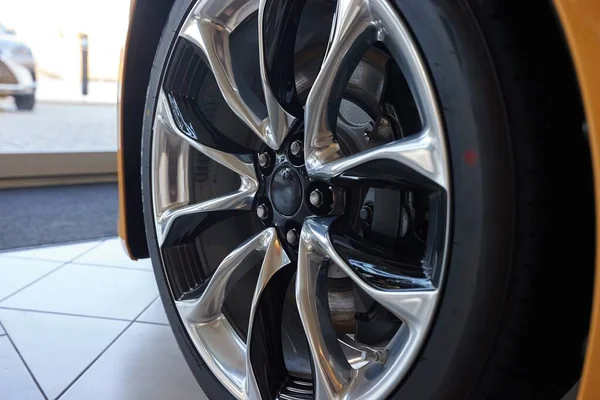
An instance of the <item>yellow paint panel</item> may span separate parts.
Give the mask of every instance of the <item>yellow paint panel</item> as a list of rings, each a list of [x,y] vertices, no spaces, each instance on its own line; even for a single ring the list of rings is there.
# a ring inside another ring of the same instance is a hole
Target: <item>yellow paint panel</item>
[[[554,0],[555,5],[569,46],[575,67],[584,104],[584,108],[589,130],[589,135],[593,166],[596,206],[596,215],[600,217],[600,149],[600,0]],[[578,400],[600,400],[600,260],[596,254],[596,267],[591,324],[584,367],[579,389]],[[600,246],[600,218],[596,219],[596,253]]]

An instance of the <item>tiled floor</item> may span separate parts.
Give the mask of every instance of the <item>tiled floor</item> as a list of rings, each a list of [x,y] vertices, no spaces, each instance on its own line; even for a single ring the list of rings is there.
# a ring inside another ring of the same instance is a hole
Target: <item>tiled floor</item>
[[[0,400],[51,399],[108,399],[112,400],[199,399],[206,398],[194,379],[177,347],[160,301],[149,261],[133,262],[126,257],[117,239],[107,240],[0,253]]]

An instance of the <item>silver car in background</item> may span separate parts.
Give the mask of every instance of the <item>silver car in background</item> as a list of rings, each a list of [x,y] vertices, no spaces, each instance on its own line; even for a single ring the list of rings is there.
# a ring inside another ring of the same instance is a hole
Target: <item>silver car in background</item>
[[[0,24],[0,97],[14,97],[16,107],[20,110],[32,110],[35,105],[36,78],[35,67],[35,60],[31,50],[25,43],[18,39],[15,33]]]

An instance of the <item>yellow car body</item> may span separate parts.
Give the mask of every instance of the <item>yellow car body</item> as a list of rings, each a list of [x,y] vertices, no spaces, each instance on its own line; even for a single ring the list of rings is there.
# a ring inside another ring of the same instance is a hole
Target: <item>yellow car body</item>
[[[569,47],[576,72],[587,122],[590,147],[592,158],[595,193],[595,205],[596,215],[600,215],[600,148],[600,2],[593,0],[555,0],[554,4],[559,18]],[[600,399],[600,337],[600,261],[596,253],[596,268],[592,312],[584,366],[580,383],[578,399],[583,400]],[[600,220],[596,218],[596,249],[600,248]]]

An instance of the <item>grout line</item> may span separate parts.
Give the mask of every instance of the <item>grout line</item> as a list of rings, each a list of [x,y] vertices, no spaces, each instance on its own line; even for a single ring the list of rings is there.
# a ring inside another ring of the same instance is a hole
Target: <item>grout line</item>
[[[41,276],[12,293],[0,299],[0,303],[1,303],[14,295],[15,295],[27,288],[38,282],[44,278],[64,267],[69,262],[65,262],[52,270]]]
[[[3,326],[1,322],[0,321],[0,326],[6,333],[5,337],[6,336],[15,350],[15,351],[21,360],[31,377],[41,394],[45,400],[48,400],[48,396],[47,396],[32,372],[28,365],[15,344],[12,339],[8,333],[7,329]]]
[[[71,265],[78,265],[95,267],[106,268],[112,268],[124,270],[131,270],[140,271],[153,272],[152,269],[133,267],[111,266],[113,265],[103,265],[87,263],[74,262],[70,262]]]
[[[169,324],[167,323],[163,323],[155,322],[143,321],[137,320],[132,322],[143,324],[153,325],[162,326],[169,326]]]
[[[0,299],[0,304],[4,301],[36,283],[67,265],[72,261],[77,258],[83,255],[92,250],[104,242],[102,241],[97,244],[86,251],[72,258],[68,261],[64,262],[54,269],[36,279],[12,293]],[[59,263],[62,261],[53,261]],[[50,260],[45,260],[47,263]],[[37,260],[40,261],[44,261],[44,260]]]
[[[131,319],[120,318],[100,316],[96,316],[79,314],[69,313],[54,311],[39,310],[23,308],[8,307],[4,306],[0,306],[0,310],[9,310],[30,312],[46,314],[59,315],[67,316],[88,318],[108,320],[118,321],[125,322],[132,322]]]
[[[149,308],[156,300],[160,299],[160,295],[158,295],[149,303],[151,304],[147,307]],[[141,315],[142,314],[138,315],[138,318],[137,316],[135,320],[134,318],[134,322],[138,320],[136,319],[139,318]]]
[[[72,262],[90,252],[98,247],[107,241],[109,239],[101,239],[103,240],[99,240],[97,244],[93,246],[89,249],[85,251],[70,259],[68,262]]]
[[[169,326],[169,324],[167,323],[163,323],[144,321],[140,321],[139,318],[143,314],[140,314],[134,321],[134,322],[148,324],[165,326]],[[160,300],[160,296],[159,294],[150,304],[150,306],[156,302],[158,300]],[[165,308],[163,307],[162,307],[163,309]]]
[[[132,326],[137,318],[138,318],[153,304],[154,300],[153,300],[136,316],[134,320],[130,321],[130,323],[109,343],[91,362],[87,367],[83,369],[81,373],[77,375],[73,381],[64,389],[59,394],[55,399],[58,400],[81,378],[97,361],[100,357],[104,355],[107,350]]]

